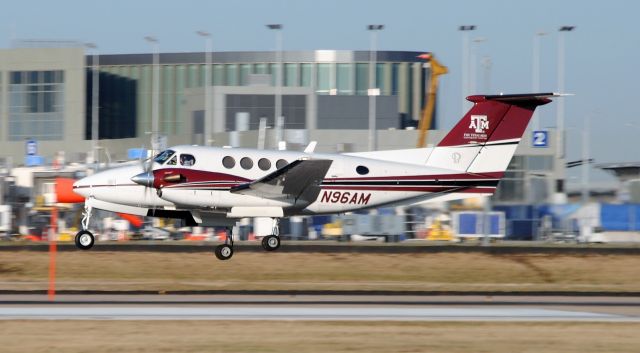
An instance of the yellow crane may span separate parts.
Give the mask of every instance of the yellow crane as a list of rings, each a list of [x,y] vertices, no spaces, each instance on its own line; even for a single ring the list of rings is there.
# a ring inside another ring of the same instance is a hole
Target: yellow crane
[[[418,126],[419,134],[417,145],[418,149],[426,146],[427,132],[432,122],[438,84],[439,76],[448,73],[448,68],[437,61],[432,53],[428,53],[417,56],[422,59],[428,60],[431,71],[428,90],[426,94],[426,103]]]

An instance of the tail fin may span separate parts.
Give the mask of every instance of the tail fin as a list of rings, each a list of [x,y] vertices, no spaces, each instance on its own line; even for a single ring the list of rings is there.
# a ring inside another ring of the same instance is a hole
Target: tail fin
[[[523,94],[472,96],[466,98],[475,104],[434,149],[425,163],[429,166],[470,173],[486,173],[503,172],[507,167],[537,106],[546,104],[552,101],[548,98],[559,95],[551,93]]]

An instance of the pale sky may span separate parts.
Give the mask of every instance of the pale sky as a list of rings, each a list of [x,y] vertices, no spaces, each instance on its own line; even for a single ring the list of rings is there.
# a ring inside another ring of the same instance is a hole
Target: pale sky
[[[477,60],[490,57],[491,63],[489,92],[484,92],[487,82],[481,64],[477,64],[477,93],[511,93],[530,92],[532,88],[532,50],[534,33],[541,31],[549,33],[541,39],[541,91],[557,91],[557,59],[558,27],[572,24],[577,28],[566,36],[566,91],[576,95],[565,100],[568,133],[569,160],[580,158],[580,131],[587,116],[591,117],[591,155],[598,163],[640,160],[636,152],[640,147],[640,127],[636,63],[640,62],[640,31],[636,24],[640,6],[639,1],[563,1],[559,0],[513,1],[487,0],[483,1],[357,0],[273,0],[199,1],[128,0],[92,1],[67,0],[47,1],[4,1],[0,15],[0,43],[11,48],[12,39],[37,39],[70,40],[96,43],[101,53],[139,53],[151,51],[143,36],[154,35],[159,39],[161,52],[203,51],[204,41],[194,33],[197,29],[212,32],[215,51],[274,50],[274,36],[263,25],[270,23],[283,23],[284,50],[347,49],[368,50],[369,42],[366,24],[385,24],[385,30],[379,34],[379,50],[432,51],[451,71],[442,78],[439,111],[442,128],[449,128],[461,117],[461,90],[462,34],[457,30],[459,25],[472,24],[478,27],[470,37],[487,39],[476,46]],[[541,109],[542,126],[555,126],[556,104],[549,104]],[[593,176],[600,181],[614,180],[597,171]]]

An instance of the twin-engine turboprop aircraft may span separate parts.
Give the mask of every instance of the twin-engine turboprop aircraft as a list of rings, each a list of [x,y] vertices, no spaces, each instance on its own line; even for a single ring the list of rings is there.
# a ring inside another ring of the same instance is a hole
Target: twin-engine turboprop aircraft
[[[340,213],[384,206],[459,199],[493,194],[510,161],[536,107],[550,102],[553,93],[471,96],[467,99],[475,104],[436,147],[401,150],[338,154],[313,153],[314,142],[303,152],[192,146],[178,146],[165,150],[146,162],[103,171],[75,182],[73,191],[85,197],[85,211],[81,231],[75,236],[76,245],[81,249],[91,249],[95,237],[87,230],[92,208],[144,216],[184,219],[187,225],[232,227],[238,219],[246,217],[269,217],[273,219],[273,234],[263,238],[262,245],[268,252],[280,247],[278,220],[286,216]],[[214,251],[218,259],[227,260],[233,256],[233,235]]]

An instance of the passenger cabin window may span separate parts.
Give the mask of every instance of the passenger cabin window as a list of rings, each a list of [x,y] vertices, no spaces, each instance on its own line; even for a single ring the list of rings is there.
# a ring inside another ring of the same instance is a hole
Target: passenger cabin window
[[[164,164],[170,158],[175,154],[175,151],[171,150],[165,150],[157,155],[154,159],[154,161],[160,164]]]
[[[177,158],[178,157],[174,156],[167,162],[167,165],[177,165]]]
[[[240,164],[243,169],[248,170],[252,168],[253,166],[253,160],[248,157],[244,157],[240,160]]]
[[[181,154],[180,157],[180,164],[183,166],[193,166],[195,163],[195,158],[193,155],[187,154]]]
[[[271,167],[271,162],[270,160],[265,158],[261,158],[258,162],[258,166],[261,170],[266,171],[270,169]]]
[[[280,169],[287,165],[288,163],[287,161],[283,159],[279,159],[276,163],[276,168],[279,169]]]
[[[234,158],[230,156],[225,156],[222,161],[223,166],[228,169],[232,169],[235,166],[236,162]]]
[[[363,165],[356,167],[356,172],[360,175],[365,175],[369,173],[369,169],[365,166],[361,166]]]

